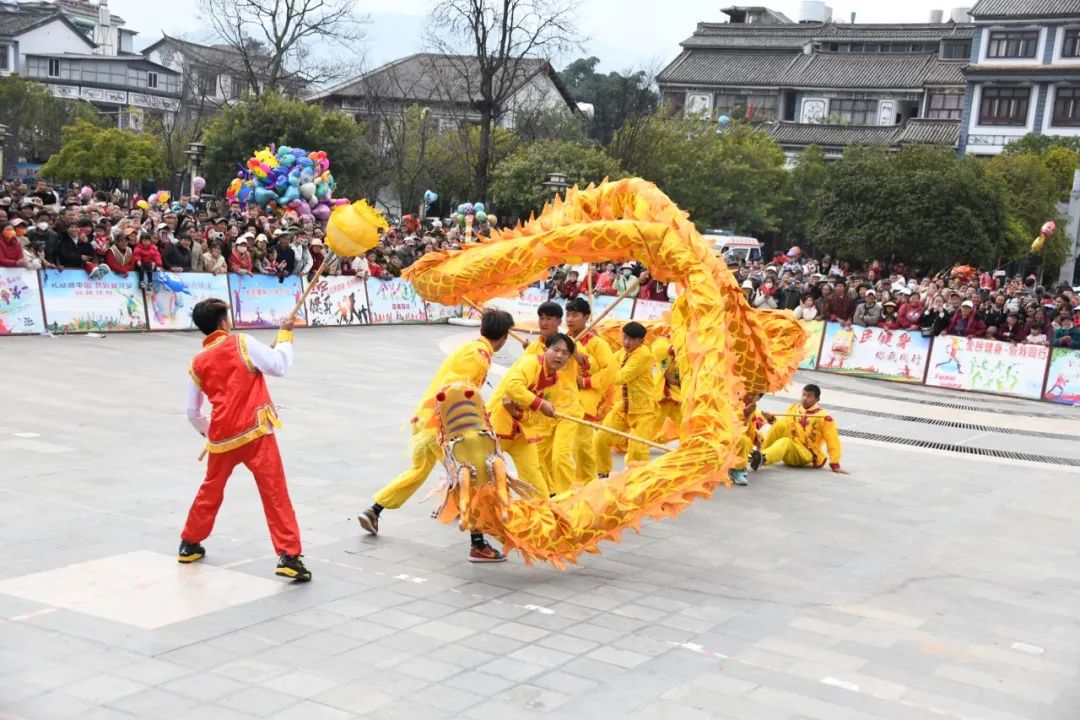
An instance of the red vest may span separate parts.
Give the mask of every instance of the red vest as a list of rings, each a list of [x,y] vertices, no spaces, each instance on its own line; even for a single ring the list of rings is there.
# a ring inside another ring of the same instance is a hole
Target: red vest
[[[223,331],[217,331],[204,339],[204,349],[193,359],[189,371],[191,378],[208,398],[213,407],[208,432],[207,450],[212,453],[224,453],[242,446],[272,432],[272,428],[281,427],[263,375],[254,365],[248,352],[245,335],[231,335]]]

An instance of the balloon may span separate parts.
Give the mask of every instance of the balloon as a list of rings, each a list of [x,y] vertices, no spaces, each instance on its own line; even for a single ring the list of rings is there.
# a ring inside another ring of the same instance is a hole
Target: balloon
[[[158,193],[152,193],[147,199],[149,205],[153,206],[158,204]]]
[[[320,204],[312,210],[312,214],[318,221],[325,222],[330,218],[331,212],[331,208],[325,204]]]
[[[486,212],[486,207],[484,203],[480,202],[473,204],[474,213],[478,214],[481,213]]]
[[[145,200],[141,199],[137,201],[136,206],[141,209],[145,211],[149,209],[149,203]]]
[[[482,211],[476,211],[475,216],[476,222],[481,223],[487,222],[488,216],[486,212]]]
[[[201,191],[206,187],[206,182],[204,178],[200,176],[196,176],[193,181],[193,187],[197,193],[201,193]]]
[[[170,199],[170,193],[167,191],[159,191],[157,195],[158,195],[158,203],[162,205],[168,204]]]
[[[1045,242],[1046,238],[1044,235],[1040,234],[1040,235],[1036,237],[1031,246],[1031,252],[1039,252],[1042,248]]]
[[[430,205],[434,203],[438,200],[438,194],[429,189],[425,191],[424,196],[424,200],[427,205]]]
[[[1055,232],[1056,228],[1056,224],[1053,220],[1045,222],[1041,228],[1040,233],[1043,237],[1047,237]]]
[[[725,126],[731,123],[731,118],[727,115],[720,115],[718,118],[718,122],[721,126]]]
[[[93,194],[93,189],[89,186],[83,186],[81,189],[79,194],[82,199],[89,199]]]
[[[305,199],[310,199],[315,196],[316,187],[314,183],[310,182],[307,182],[300,185],[300,192]]]

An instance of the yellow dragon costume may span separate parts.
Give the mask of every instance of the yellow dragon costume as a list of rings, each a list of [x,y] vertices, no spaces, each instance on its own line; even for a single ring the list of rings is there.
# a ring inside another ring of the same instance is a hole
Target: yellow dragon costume
[[[675,347],[682,388],[682,418],[678,449],[551,499],[511,498],[500,483],[479,481],[467,503],[455,502],[463,527],[490,534],[527,561],[547,561],[562,569],[584,552],[597,552],[600,541],[617,540],[626,528],[638,529],[644,518],[674,517],[696,499],[709,497],[736,460],[735,446],[744,429],[741,413],[743,392],[772,392],[787,385],[801,357],[806,334],[789,313],[759,312],[750,307],[734,277],[685,214],[653,184],[640,179],[627,179],[568,191],[565,201],[558,198],[534,219],[511,230],[494,231],[491,238],[456,251],[428,253],[403,273],[426,301],[452,305],[510,295],[547,276],[549,267],[563,263],[640,261],[657,280],[682,283],[685,290],[673,307],[670,322],[649,322],[650,341],[659,334],[669,338]]]

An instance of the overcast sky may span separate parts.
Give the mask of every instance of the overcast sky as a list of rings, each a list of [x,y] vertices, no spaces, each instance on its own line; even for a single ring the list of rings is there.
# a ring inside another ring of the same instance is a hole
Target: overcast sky
[[[578,16],[583,41],[580,56],[598,56],[604,70],[621,70],[655,66],[659,69],[679,53],[678,43],[691,35],[698,21],[718,22],[728,19],[719,9],[736,3],[720,0],[580,0]],[[391,3],[359,0],[358,8],[372,16],[366,46],[367,66],[375,66],[423,49],[422,33],[431,0],[395,0]],[[204,38],[197,0],[170,0],[168,4],[136,0],[109,0],[111,10],[125,19],[129,28],[138,31],[137,47],[141,48],[159,38],[162,31],[197,41]],[[832,2],[835,20],[847,20],[852,12],[857,12],[857,22],[927,22],[932,9],[943,9],[947,20],[952,5],[933,0],[910,0],[896,4],[879,0]],[[797,20],[799,0],[774,0],[763,4]],[[383,12],[387,5],[393,5],[395,12]],[[559,67],[564,66],[569,58],[555,64]],[[167,5],[169,13],[161,12]]]

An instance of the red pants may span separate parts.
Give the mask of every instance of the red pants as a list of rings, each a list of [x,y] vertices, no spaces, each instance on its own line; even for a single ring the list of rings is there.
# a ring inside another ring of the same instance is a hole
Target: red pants
[[[210,535],[222,501],[226,482],[237,465],[243,464],[252,472],[259,492],[275,552],[294,556],[301,554],[300,534],[286,484],[284,471],[275,437],[269,434],[236,449],[223,453],[209,453],[207,473],[190,510],[180,539],[197,544]]]

